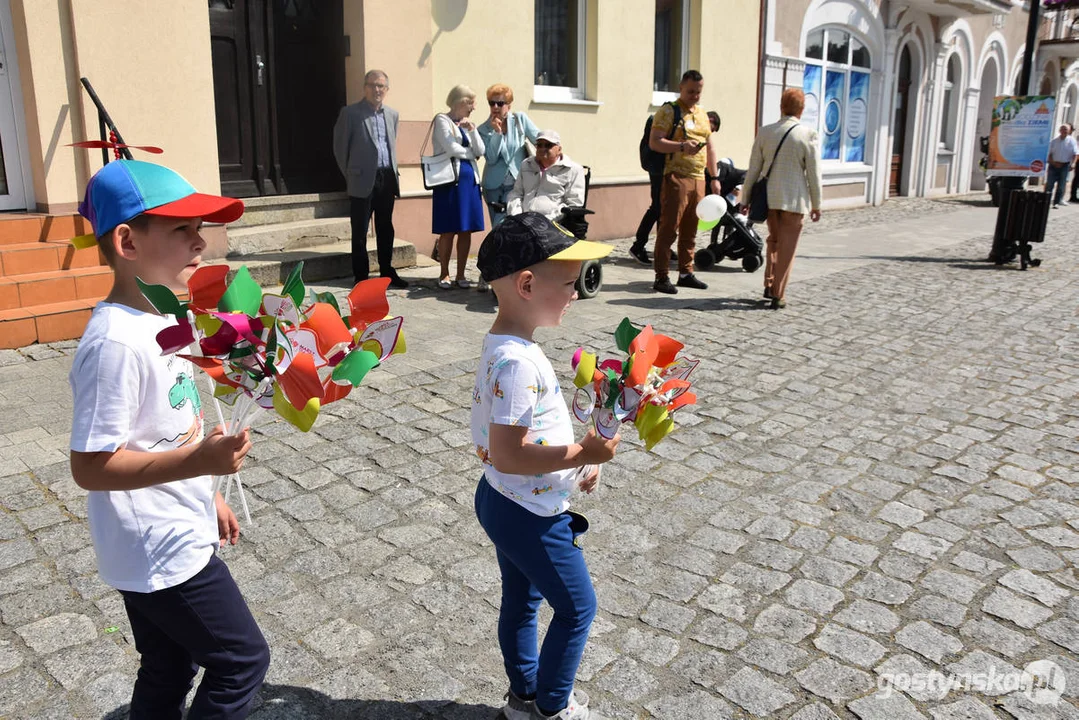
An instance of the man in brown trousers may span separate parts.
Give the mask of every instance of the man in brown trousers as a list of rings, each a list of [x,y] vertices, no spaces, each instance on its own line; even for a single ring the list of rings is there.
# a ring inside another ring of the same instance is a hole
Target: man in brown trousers
[[[748,206],[753,186],[763,173],[767,176],[768,212],[767,220],[768,234],[763,296],[770,300],[773,310],[786,307],[785,292],[806,211],[814,223],[820,219],[821,192],[820,147],[818,132],[799,123],[806,97],[801,89],[787,88],[781,96],[781,120],[760,129],[754,142],[748,171],[744,181],[742,203]]]

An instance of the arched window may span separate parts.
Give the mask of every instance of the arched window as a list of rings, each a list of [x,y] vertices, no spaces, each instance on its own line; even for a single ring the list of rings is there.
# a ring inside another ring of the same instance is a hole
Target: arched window
[[[1077,107],[1077,99],[1079,99],[1079,93],[1075,85],[1071,85],[1065,94],[1060,113],[1061,121],[1075,126],[1076,122],[1079,117],[1079,107]]]
[[[947,62],[946,77],[942,105],[942,118],[940,128],[940,146],[949,150],[954,150],[956,145],[956,133],[958,125],[960,90],[960,78],[961,70],[958,55],[953,53]]]
[[[856,37],[843,28],[827,27],[814,30],[807,36],[803,88],[806,94],[806,105],[801,122],[818,130],[822,139],[821,145],[822,159],[846,162],[864,162],[868,109],[871,59],[868,48]]]

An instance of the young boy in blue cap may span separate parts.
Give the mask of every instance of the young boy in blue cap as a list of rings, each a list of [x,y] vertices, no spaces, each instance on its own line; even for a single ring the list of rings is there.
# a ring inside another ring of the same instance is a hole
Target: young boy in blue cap
[[[610,252],[611,246],[579,240],[536,211],[507,217],[486,238],[478,256],[478,269],[497,295],[499,313],[484,343],[473,396],[470,434],[485,471],[477,487],[475,505],[478,519],[495,546],[502,582],[498,637],[510,686],[501,716],[505,720],[585,720],[590,717],[587,695],[572,687],[596,608],[595,592],[577,538],[588,526],[583,516],[567,510],[579,469],[592,465],[579,487],[590,493],[598,480],[598,466],[613,457],[620,436],[605,441],[591,429],[580,443],[575,442],[568,410],[552,366],[532,336],[537,327],[557,327],[574,299],[582,260],[601,258]],[[537,611],[545,598],[555,611],[541,650],[537,653]]]
[[[96,306],[76,352],[70,378],[75,401],[70,444],[72,476],[77,484],[88,491],[88,516],[100,577],[122,594],[141,662],[129,709],[131,719],[179,720],[199,665],[206,669],[187,718],[245,718],[269,665],[269,648],[225,564],[214,554],[217,546],[237,542],[240,529],[235,515],[213,490],[211,476],[237,472],[250,448],[248,430],[228,437],[220,426],[203,437],[203,413],[190,361],[163,355],[154,337],[173,321],[158,314],[140,292],[136,279],[182,290],[200,262],[206,243],[200,235],[202,221],[231,222],[243,215],[243,203],[237,200],[201,194],[171,169],[145,162],[120,160],[108,164],[92,177],[78,211],[91,222],[96,239],[115,276],[110,295]]]

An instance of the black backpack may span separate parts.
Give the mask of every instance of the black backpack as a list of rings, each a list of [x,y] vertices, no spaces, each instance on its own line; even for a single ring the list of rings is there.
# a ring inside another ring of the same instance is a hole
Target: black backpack
[[[644,127],[644,133],[639,145],[640,163],[642,169],[651,173],[662,173],[666,158],[666,154],[657,152],[651,149],[649,143],[654,116],[650,116],[647,120]],[[681,108],[677,101],[672,101],[664,104],[672,106],[674,115],[671,129],[665,138],[671,139],[682,120],[682,113]]]

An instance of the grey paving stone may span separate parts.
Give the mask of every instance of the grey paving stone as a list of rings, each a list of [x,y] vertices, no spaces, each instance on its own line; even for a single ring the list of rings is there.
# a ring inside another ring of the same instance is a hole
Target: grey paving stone
[[[1015,658],[1025,653],[1038,645],[1038,641],[1024,634],[1013,630],[988,618],[977,620],[967,620],[960,629],[960,635],[968,639],[973,645],[988,647],[1010,658]]]
[[[92,642],[72,647],[65,652],[51,655],[44,659],[44,665],[49,674],[54,678],[67,690],[78,690],[97,677],[108,672],[125,671],[130,672],[130,682],[133,682],[139,666],[135,655],[129,656],[112,638],[102,637]]]
[[[749,668],[743,668],[719,686],[719,692],[732,702],[757,716],[769,716],[781,708],[795,701],[795,697],[789,693],[780,685],[761,673]]]
[[[914,590],[910,585],[876,573],[869,572],[851,588],[855,593],[869,599],[891,605],[900,605],[904,603]]]
[[[23,661],[22,655],[17,649],[12,647],[10,641],[0,641],[0,675],[11,671],[20,666]]]
[[[950,549],[953,543],[943,539],[909,531],[902,534],[892,545],[896,548],[927,559],[936,560],[940,558],[943,553]]]
[[[838,716],[825,706],[819,703],[804,706],[791,716],[790,720],[839,720]]]
[[[907,720],[924,719],[926,716],[916,710],[914,705],[902,695],[895,693],[877,693],[851,702],[847,706],[853,713],[863,720]]]
[[[816,630],[816,624],[809,614],[774,603],[759,614],[753,624],[752,631],[773,636],[790,643],[797,643]]]
[[[957,639],[923,621],[916,621],[906,626],[895,634],[895,639],[899,644],[939,664],[945,657],[960,652],[963,648],[963,644]]]
[[[697,603],[702,607],[715,613],[736,621],[744,620],[750,614],[752,609],[760,600],[760,595],[747,592],[733,586],[722,583],[717,583],[710,586],[701,592],[697,599]]]
[[[968,607],[936,595],[924,595],[909,606],[911,610],[917,617],[951,627],[958,627],[963,623]]]
[[[835,657],[862,667],[870,667],[883,657],[886,651],[885,647],[879,643],[858,632],[831,623],[824,626],[813,642],[817,648]]]
[[[982,610],[987,613],[1010,621],[1023,628],[1032,629],[1052,616],[1052,611],[1041,605],[1023,599],[1011,592],[1001,588],[995,588],[982,604]]]
[[[787,603],[793,607],[814,612],[820,614],[830,613],[835,606],[844,600],[844,594],[838,589],[810,580],[799,579],[794,581],[784,592]]]
[[[870,564],[879,556],[880,552],[877,548],[863,543],[859,543],[840,537],[836,537],[830,542],[825,551],[826,555],[834,560],[851,563],[856,565],[865,566]]]
[[[1027,569],[1018,569],[1009,572],[999,578],[998,583],[1018,592],[1036,599],[1045,605],[1053,607],[1063,600],[1071,597],[1072,593],[1059,587],[1050,581],[1035,575]]]
[[[658,598],[651,601],[648,606],[641,614],[641,620],[653,627],[680,635],[696,616],[696,612],[690,608],[662,599]]]
[[[658,683],[655,677],[634,659],[623,657],[613,663],[596,682],[597,686],[609,692],[613,695],[632,702],[641,699],[657,688]]]
[[[16,566],[33,559],[36,557],[33,545],[27,540],[23,539],[18,539],[5,542],[0,542],[0,570],[5,570]]]
[[[677,656],[679,649],[679,643],[676,639],[655,633],[641,631],[636,628],[629,628],[622,639],[621,648],[622,652],[654,666],[664,666]],[[705,643],[713,646],[717,643]]]
[[[691,637],[701,643],[726,650],[733,650],[742,644],[747,636],[747,632],[738,625],[718,617],[712,616],[705,618],[699,622]]]
[[[926,703],[939,701],[948,695],[947,678],[938,670],[932,669],[913,656],[905,653],[901,653],[891,656],[874,668],[878,676],[878,691],[891,691],[907,695],[919,702]]]
[[[1019,674],[1019,670],[1001,659],[980,650],[975,650],[964,655],[960,660],[947,665],[947,669],[953,674],[961,676],[970,676],[981,675],[988,678],[1002,678],[1006,676],[1014,677]],[[992,696],[1005,694],[1008,690],[1003,686],[997,683],[986,682],[979,690],[983,694]]]
[[[706,718],[718,720],[732,720],[735,716],[733,710],[729,704],[718,698],[706,692],[699,690],[692,690],[684,693],[663,696],[646,704],[645,707],[656,720],[691,720],[697,718]]]
[[[1059,556],[1042,547],[1035,546],[1007,551],[1007,555],[1018,565],[1024,569],[1042,572],[1050,572],[1062,569],[1066,566]]]
[[[787,573],[766,570],[743,563],[737,562],[726,572],[718,580],[748,591],[768,595],[778,590],[791,581],[791,576]]]
[[[861,695],[875,687],[874,679],[865,672],[840,664],[828,657],[816,661],[802,671],[797,672],[794,676],[805,689],[818,696],[837,704]]]
[[[983,703],[972,697],[965,696],[953,702],[930,708],[929,712],[935,720],[995,720],[998,716],[988,707]]]
[[[1079,622],[1068,618],[1061,618],[1040,626],[1037,631],[1038,635],[1051,641],[1075,653],[1079,653]]]
[[[96,635],[96,628],[88,616],[74,613],[61,613],[17,628],[16,632],[31,649],[38,653],[47,654],[93,640]]]
[[[834,620],[857,630],[870,633],[890,633],[898,626],[900,621],[897,615],[882,605],[868,601],[857,599],[834,616]]]
[[[859,571],[857,567],[813,555],[805,558],[799,570],[808,578],[834,587],[842,587],[854,577]]]
[[[770,671],[778,675],[786,675],[804,664],[805,659],[809,657],[808,653],[793,645],[770,638],[758,638],[750,641],[738,651],[738,657],[748,663]]]
[[[920,584],[924,588],[934,591],[959,603],[966,604],[970,603],[979,590],[984,587],[984,583],[967,576],[944,570],[933,570],[925,575]]]

